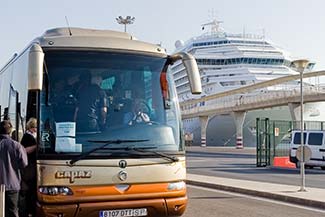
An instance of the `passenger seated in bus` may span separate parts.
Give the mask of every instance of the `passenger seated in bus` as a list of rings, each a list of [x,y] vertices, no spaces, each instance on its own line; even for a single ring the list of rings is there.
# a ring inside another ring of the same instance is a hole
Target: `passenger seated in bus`
[[[135,97],[132,102],[132,106],[130,110],[124,114],[123,123],[129,125],[131,125],[135,123],[148,122],[150,122],[150,116],[149,118],[150,113],[150,109],[148,105],[145,100],[136,97],[135,95],[136,99]]]
[[[81,132],[90,132],[97,131],[101,130],[105,128],[107,112],[107,100],[106,96],[105,91],[101,90],[101,89],[97,83],[100,79],[99,77],[92,78],[91,74],[87,72],[80,76],[83,82],[80,87],[77,93],[77,104],[75,109],[74,120],[77,126],[77,131]]]

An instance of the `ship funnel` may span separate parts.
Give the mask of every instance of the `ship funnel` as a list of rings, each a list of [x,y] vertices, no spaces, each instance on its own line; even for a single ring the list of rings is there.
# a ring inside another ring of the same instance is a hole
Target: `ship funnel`
[[[170,57],[173,63],[174,62],[181,59],[186,69],[190,85],[192,94],[201,94],[202,90],[202,88],[199,70],[198,69],[197,63],[195,59],[191,54],[184,52],[180,52],[170,56]]]

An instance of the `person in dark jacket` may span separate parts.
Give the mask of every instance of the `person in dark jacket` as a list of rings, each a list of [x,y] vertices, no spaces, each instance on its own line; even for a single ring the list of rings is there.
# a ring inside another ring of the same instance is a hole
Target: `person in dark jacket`
[[[77,124],[77,131],[79,132],[96,131],[104,129],[106,121],[107,111],[107,100],[106,93],[100,88],[99,84],[102,78],[99,76],[92,78],[92,76],[88,71],[83,77],[83,83],[80,84],[80,87],[77,92],[77,103],[74,116],[74,120]],[[97,82],[92,82],[93,78]]]
[[[0,122],[0,184],[5,186],[5,217],[18,217],[18,208],[19,192],[21,184],[21,176],[20,171],[28,165],[27,154],[25,148],[19,143],[10,138],[10,134],[12,130],[12,125],[9,120],[5,120]]]
[[[36,190],[36,146],[37,142],[36,138],[37,134],[37,119],[31,117],[26,124],[26,131],[22,137],[21,144],[24,146],[28,156],[28,166],[22,170],[22,178],[20,195],[19,204],[20,209],[19,212],[19,216],[22,217],[35,216],[35,212]]]

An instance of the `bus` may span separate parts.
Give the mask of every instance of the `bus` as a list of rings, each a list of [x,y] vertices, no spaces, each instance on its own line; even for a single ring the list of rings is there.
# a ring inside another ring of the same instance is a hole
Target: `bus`
[[[182,216],[187,205],[185,147],[181,121],[181,115],[175,87],[169,67],[176,62],[181,70],[187,70],[187,78],[193,94],[201,94],[201,80],[195,59],[190,53],[181,52],[170,55],[160,46],[140,41],[130,34],[123,32],[77,28],[56,28],[48,30],[42,35],[36,38],[19,54],[15,54],[0,71],[0,108],[1,120],[8,119],[13,123],[14,131],[12,136],[20,142],[28,118],[35,117],[38,121],[36,164],[35,170],[37,178],[36,188],[37,198],[35,202],[36,216],[77,217],[81,216],[96,217],[155,216]]]

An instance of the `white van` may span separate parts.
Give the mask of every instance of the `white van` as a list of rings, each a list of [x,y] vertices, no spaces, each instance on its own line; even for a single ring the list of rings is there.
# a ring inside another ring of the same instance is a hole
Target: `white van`
[[[304,144],[306,144],[311,150],[311,158],[309,161],[305,162],[305,166],[308,167],[315,167],[319,166],[323,170],[325,170],[325,131],[309,131],[309,130],[303,132],[304,140]],[[296,152],[297,148],[301,145],[301,131],[292,131],[292,136],[290,154],[290,161],[298,166],[299,166],[299,162],[297,158],[296,157]]]

